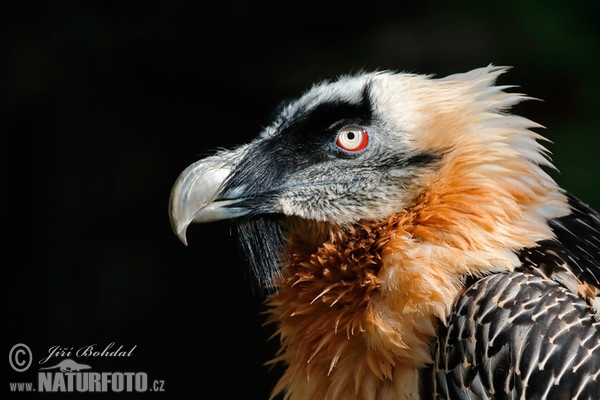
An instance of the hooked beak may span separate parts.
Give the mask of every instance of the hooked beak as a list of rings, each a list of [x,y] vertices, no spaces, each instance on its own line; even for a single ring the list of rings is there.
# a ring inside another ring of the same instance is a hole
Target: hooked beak
[[[186,231],[188,226],[192,223],[203,223],[233,218],[245,215],[249,212],[245,208],[235,207],[236,198],[223,198],[222,190],[225,182],[239,159],[240,150],[236,151],[224,152],[196,162],[187,167],[178,177],[171,191],[169,205],[169,213],[172,228],[179,239],[187,246]]]

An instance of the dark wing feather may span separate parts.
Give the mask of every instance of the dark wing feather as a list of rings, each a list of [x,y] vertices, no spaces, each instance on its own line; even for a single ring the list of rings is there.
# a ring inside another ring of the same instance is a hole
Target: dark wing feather
[[[486,277],[474,283],[459,299],[454,308],[448,327],[442,327],[436,346],[434,374],[436,385],[436,399],[598,399],[600,395],[600,323],[592,315],[589,304],[581,297],[553,281],[536,275],[520,272],[514,272],[509,274],[498,274]]]
[[[522,251],[520,257],[524,268],[546,277],[552,277],[553,274],[567,270],[578,278],[580,282],[588,284],[600,289],[600,215],[594,210],[573,196],[568,195],[571,214],[548,222],[557,237],[553,240],[546,240],[539,242],[540,246]]]
[[[455,304],[447,326],[441,327],[436,345],[434,371],[435,397],[441,399],[559,399],[600,399],[600,322],[598,310],[592,310],[594,290],[597,301],[600,278],[600,217],[597,213],[574,197],[569,195],[571,214],[549,222],[556,235],[556,239],[540,241],[538,247],[523,250],[519,255],[523,265],[512,273],[492,275],[481,279],[468,288]],[[581,285],[587,286],[586,296],[581,296],[579,292]]]

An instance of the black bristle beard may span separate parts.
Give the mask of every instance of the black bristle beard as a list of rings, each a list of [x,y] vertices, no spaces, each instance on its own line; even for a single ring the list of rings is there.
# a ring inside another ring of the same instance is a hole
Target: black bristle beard
[[[281,256],[284,245],[284,238],[283,231],[277,216],[262,216],[237,221],[236,226],[241,250],[250,266],[259,294],[272,293],[275,291],[274,281],[281,278]]]

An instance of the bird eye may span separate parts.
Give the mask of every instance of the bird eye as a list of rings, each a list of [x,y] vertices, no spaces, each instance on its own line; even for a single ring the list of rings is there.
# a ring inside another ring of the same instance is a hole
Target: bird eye
[[[363,149],[367,146],[369,138],[366,130],[360,127],[356,126],[349,126],[342,129],[339,133],[335,144],[344,150],[355,152]]]

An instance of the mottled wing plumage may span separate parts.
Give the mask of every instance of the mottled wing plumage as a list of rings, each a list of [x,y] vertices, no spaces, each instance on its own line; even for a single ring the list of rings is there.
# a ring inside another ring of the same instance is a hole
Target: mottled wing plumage
[[[512,273],[492,275],[479,280],[469,287],[456,303],[447,327],[442,327],[436,346],[435,364],[436,397],[442,399],[523,399],[596,399],[600,397],[600,320],[596,309],[600,274],[600,220],[597,213],[573,197],[568,196],[572,214],[550,221],[557,239],[541,241],[539,247],[524,250],[519,254],[523,265]]]
[[[573,196],[568,194],[569,205],[572,213],[564,217],[550,220],[549,224],[556,235],[556,239],[541,241],[539,247],[523,251],[520,255],[524,268],[528,268],[537,273],[550,278],[555,274],[566,271],[575,276],[579,282],[600,289],[600,215],[594,210]]]
[[[589,306],[585,300],[557,283],[532,274],[515,272],[508,274],[491,275],[478,281],[467,290],[455,306],[451,322],[448,328],[442,328],[437,344],[435,378],[437,382],[436,395],[438,399],[596,399],[600,394],[600,323],[590,316]]]

